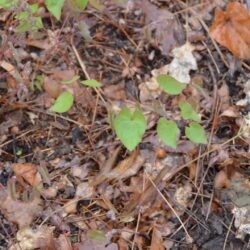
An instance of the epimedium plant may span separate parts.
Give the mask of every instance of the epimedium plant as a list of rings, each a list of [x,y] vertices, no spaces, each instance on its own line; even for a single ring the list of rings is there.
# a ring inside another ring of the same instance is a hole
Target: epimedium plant
[[[111,118],[111,124],[118,138],[128,150],[133,150],[141,142],[147,127],[146,119],[138,104],[133,112],[125,106],[118,114]],[[201,120],[201,116],[193,109],[192,105],[185,101],[181,101],[179,105],[180,112],[182,119],[189,121],[189,125],[185,129],[185,136],[192,142],[200,144],[207,144],[207,139],[205,131],[200,124]],[[180,136],[180,130],[177,124],[174,120],[170,120],[162,116],[158,121],[156,131],[158,136],[164,143],[172,148],[176,148],[178,140]],[[171,95],[178,95],[186,88],[186,84],[181,83],[172,77],[167,75],[160,75],[157,80],[161,88],[167,93]],[[69,111],[73,104],[74,100],[74,95],[69,91],[64,91],[59,96],[51,108],[51,111],[61,113]],[[93,79],[81,81],[79,82],[87,87],[98,88],[102,86],[101,83]],[[66,81],[62,81],[62,84],[70,84],[79,79],[80,77],[76,75],[71,79]]]
[[[50,109],[51,111],[59,113],[64,113],[70,110],[73,105],[74,101],[74,96],[72,92],[67,90],[66,90],[59,95],[55,102]],[[88,87],[98,88],[102,86],[102,84],[97,81],[93,79],[90,79],[86,80],[80,81],[80,83]],[[71,79],[66,81],[63,81],[60,83],[65,84],[70,84],[81,78],[77,75]]]
[[[111,124],[120,140],[127,149],[132,150],[141,142],[147,127],[146,119],[138,105],[134,111],[132,111],[127,108],[124,108],[111,120]],[[39,6],[37,3],[29,5],[27,1],[17,0],[0,0],[0,7],[14,11],[15,15],[15,18],[19,23],[16,28],[16,32],[36,31],[43,28],[42,18],[39,14]],[[207,144],[207,139],[205,131],[200,124],[201,120],[200,116],[188,102],[180,102],[179,106],[181,117],[185,120],[189,121],[189,125],[185,129],[185,136],[194,143]],[[162,117],[158,121],[156,130],[159,137],[165,144],[173,148],[177,148],[177,143],[180,136],[180,130],[175,121]],[[93,7],[98,8],[98,0],[45,0],[45,5],[49,12],[58,20],[60,21],[62,9],[66,2],[71,6],[73,10],[83,11],[89,2]],[[171,76],[167,75],[160,75],[156,78],[159,85],[164,91],[170,95],[178,95],[186,88],[186,84],[180,82]],[[67,90],[60,94],[50,109],[51,111],[61,113],[69,111],[74,102],[74,96],[72,92]],[[96,88],[101,87],[101,83],[93,79],[82,81],[81,82],[84,86]],[[39,89],[43,81],[42,76],[40,76],[35,79],[33,86]],[[79,79],[80,77],[76,75],[71,79],[67,81],[62,81],[62,84],[70,84]]]
[[[131,112],[128,108],[123,108],[116,116],[113,121],[113,126],[118,137],[127,149],[132,150],[140,143],[145,132],[147,127],[146,120],[141,110],[137,106],[135,112]],[[195,143],[207,144],[207,139],[205,131],[201,125],[199,124],[201,120],[200,116],[193,108],[188,102],[180,102],[179,106],[181,117],[185,120],[190,121],[189,125],[185,128],[185,136],[191,141]],[[177,148],[177,144],[180,134],[180,130],[177,125],[175,121],[164,118],[166,117],[161,117],[158,121],[156,130],[159,137],[165,144],[173,148]],[[171,95],[178,95],[186,88],[186,84],[180,82],[168,75],[161,75],[157,77],[157,81],[162,89],[167,93]]]

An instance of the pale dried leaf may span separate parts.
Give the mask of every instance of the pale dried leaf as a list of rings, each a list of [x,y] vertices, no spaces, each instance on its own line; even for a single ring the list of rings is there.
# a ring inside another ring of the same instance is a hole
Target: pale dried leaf
[[[16,236],[18,243],[10,247],[8,250],[29,250],[38,249],[36,248],[42,249],[48,247],[51,243],[53,239],[52,236],[53,230],[54,232],[54,227],[49,227],[44,225],[40,227],[37,227],[35,230],[34,228],[26,227],[23,228],[18,231]]]
[[[30,225],[34,218],[38,216],[42,210],[41,203],[41,199],[37,196],[34,197],[33,200],[25,202],[17,200],[15,200],[8,194],[6,190],[2,189],[0,189],[0,199],[1,197],[0,209],[1,211],[8,220],[14,222],[18,224],[19,228],[22,228]]]
[[[194,47],[188,42],[186,42],[183,46],[173,49],[172,53],[173,53],[174,58],[170,64],[169,65],[169,74],[177,80],[183,83],[190,83],[191,78],[189,74],[190,70],[196,70],[197,68],[197,63],[195,58],[192,53],[194,49]]]

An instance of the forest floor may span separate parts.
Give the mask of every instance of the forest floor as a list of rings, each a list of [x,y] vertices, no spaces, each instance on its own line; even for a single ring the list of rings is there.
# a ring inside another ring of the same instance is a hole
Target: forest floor
[[[43,14],[42,18],[44,27],[38,32],[14,32],[17,22],[12,11],[0,9],[0,34],[1,38],[0,61],[0,249],[78,249],[82,250],[145,249],[155,250],[172,249],[214,249],[250,249],[249,237],[250,227],[250,146],[249,120],[250,105],[249,60],[242,60],[212,39],[209,29],[214,21],[216,7],[225,11],[229,0],[200,1],[196,0],[179,1],[115,1],[107,0],[94,7],[90,3],[84,12],[75,12],[65,7],[62,12],[61,21],[57,21],[45,8],[43,1],[39,1]],[[137,105],[147,119],[147,129],[140,144],[132,151],[126,149],[118,138],[110,121],[123,107],[133,110]],[[181,118],[178,102],[188,101],[201,116],[200,124],[204,128],[207,138],[207,144],[197,144],[186,138],[185,129],[189,122]],[[160,89],[154,78],[161,74],[168,74],[173,61],[178,63],[173,71],[188,84],[180,95],[169,95]],[[180,136],[175,149],[165,144],[156,133],[157,122],[160,117],[175,120],[180,130]],[[67,113],[55,113],[50,109],[58,96],[66,90],[74,94],[74,105]],[[82,85],[79,80],[94,79],[102,84],[99,89]],[[240,1],[248,9],[250,1]]]

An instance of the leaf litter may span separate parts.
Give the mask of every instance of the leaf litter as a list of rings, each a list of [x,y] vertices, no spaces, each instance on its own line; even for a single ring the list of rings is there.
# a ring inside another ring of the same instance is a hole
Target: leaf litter
[[[104,1],[102,10],[91,0],[86,12],[72,14],[70,9],[62,9],[61,24],[45,8],[43,1],[39,3],[46,28],[35,34],[17,35],[11,30],[19,23],[7,11],[1,9],[4,15],[2,39],[0,93],[0,178],[1,186],[0,223],[0,243],[6,249],[147,249],[190,249],[206,247],[215,249],[235,248],[235,231],[243,250],[248,245],[249,221],[248,181],[249,177],[249,63],[240,59],[247,59],[248,45],[248,19],[247,6],[237,2],[229,3],[225,0],[207,2],[190,1],[185,8],[182,1],[159,1],[135,1]],[[132,111],[139,106],[147,121],[147,129],[140,144],[133,151],[128,151],[120,144],[112,130],[112,115],[126,107]],[[158,139],[156,132],[159,117],[174,121],[179,129],[171,142]],[[67,113],[55,114],[49,110],[57,98],[66,91],[72,95],[75,103]],[[162,75],[168,75],[185,85],[178,95],[170,96],[158,83],[157,78]],[[193,126],[201,126],[209,136],[207,145],[198,145],[186,139],[191,137],[198,142],[206,143],[204,134],[191,131]],[[209,34],[220,44],[216,49],[206,33],[213,20]],[[230,61],[230,69],[221,61],[219,51]],[[72,44],[82,59],[76,58]],[[87,80],[88,86],[80,84]],[[235,34],[228,39],[228,33]],[[193,12],[199,13],[199,19]],[[220,6],[223,10],[215,11]],[[243,49],[239,51],[239,43]]]

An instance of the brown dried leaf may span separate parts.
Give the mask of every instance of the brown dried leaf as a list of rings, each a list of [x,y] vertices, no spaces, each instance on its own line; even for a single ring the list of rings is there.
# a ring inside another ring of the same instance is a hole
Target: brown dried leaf
[[[151,243],[150,250],[164,250],[165,248],[163,244],[163,242],[160,231],[154,227],[152,237]]]
[[[38,216],[38,215],[42,210],[41,204],[41,200],[39,197],[35,196],[33,200],[25,202],[13,199],[10,194],[8,194],[6,190],[2,188],[0,190],[0,198],[1,202],[0,205],[0,209],[1,211],[8,220],[18,224],[19,228],[22,228],[30,225],[34,218]]]
[[[248,12],[242,4],[237,2],[233,2],[228,4],[225,12],[224,12],[217,8],[215,15],[215,19],[210,29],[210,33],[213,38],[222,45],[227,48],[237,57],[241,59],[250,59],[250,16]]]
[[[150,31],[155,31],[155,35],[157,39],[162,46],[162,52],[165,56],[169,54],[170,50],[183,44],[184,44],[185,40],[183,27],[181,25],[177,20],[173,14],[166,9],[157,7],[149,1],[141,1],[141,6],[140,6],[142,10],[145,14],[146,23]]]
[[[13,170],[18,179],[19,178],[20,178],[24,180],[30,184],[31,186],[36,187],[40,184],[41,184],[42,180],[40,174],[37,169],[37,167],[35,164],[29,163],[17,163],[12,165],[13,169]]]
[[[60,95],[62,87],[62,85],[57,81],[49,77],[45,77],[44,80],[44,82],[43,87],[47,94],[48,93],[51,97],[56,98]]]

